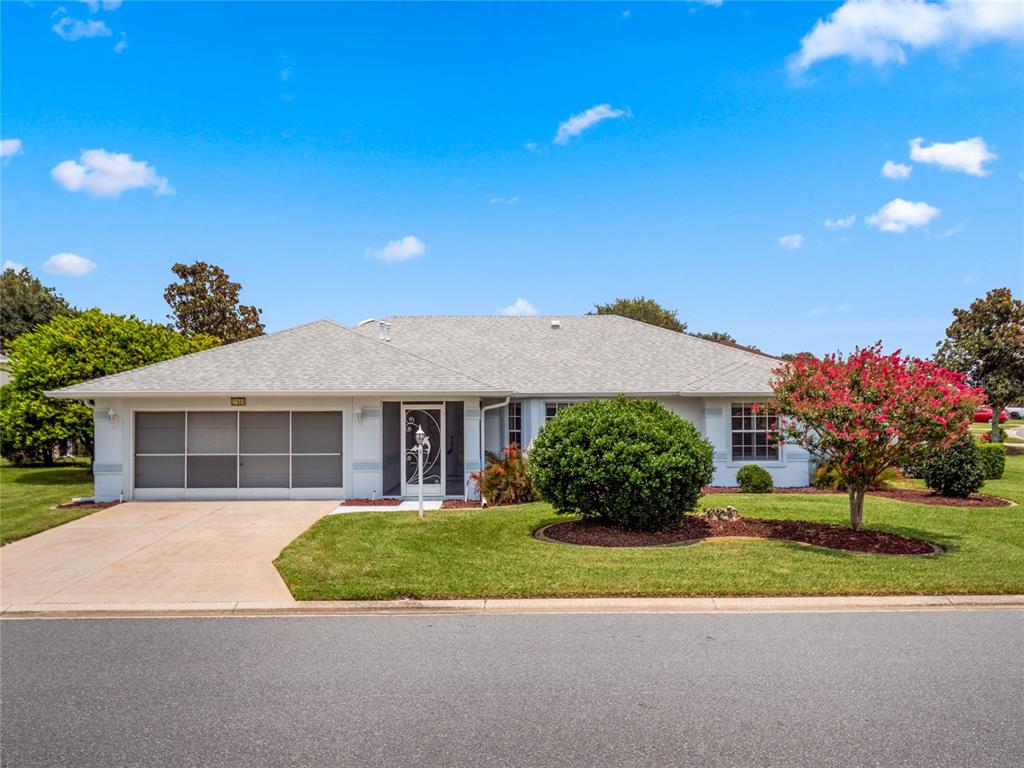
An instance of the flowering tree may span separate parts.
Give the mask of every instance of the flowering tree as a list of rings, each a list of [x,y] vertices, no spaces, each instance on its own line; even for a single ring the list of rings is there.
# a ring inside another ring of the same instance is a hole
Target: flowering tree
[[[984,391],[967,386],[965,375],[947,370],[934,363],[900,355],[900,351],[884,356],[880,342],[847,356],[828,355],[819,360],[803,353],[776,370],[774,405],[782,416],[776,438],[800,446],[823,460],[833,462],[849,490],[851,526],[855,531],[862,527],[864,495],[886,469],[908,464],[923,445],[946,447],[966,433],[975,409],[984,401]]]

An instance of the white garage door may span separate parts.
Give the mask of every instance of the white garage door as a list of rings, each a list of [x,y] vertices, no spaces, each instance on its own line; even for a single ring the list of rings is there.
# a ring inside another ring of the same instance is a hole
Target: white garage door
[[[212,498],[340,498],[343,494],[343,414],[339,411],[180,411],[176,412],[135,412],[134,417],[134,497],[139,499]]]

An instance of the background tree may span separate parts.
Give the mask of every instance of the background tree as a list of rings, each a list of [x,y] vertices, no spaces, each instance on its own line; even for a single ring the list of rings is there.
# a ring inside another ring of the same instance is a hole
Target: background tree
[[[45,286],[25,268],[18,270],[7,267],[0,276],[0,348],[7,349],[13,339],[46,323],[56,316],[72,314],[76,312],[54,288]]]
[[[219,340],[206,335],[186,337],[160,325],[146,322],[131,316],[112,315],[93,309],[77,315],[62,315],[13,341],[9,353],[10,382],[0,390],[0,441],[4,456],[18,463],[51,463],[55,444],[70,439],[92,452],[93,420],[91,409],[81,402],[46,397],[43,392],[216,346]]]
[[[946,331],[947,338],[937,345],[936,361],[948,368],[965,373],[972,384],[983,388],[993,409],[991,440],[998,441],[1000,435],[999,415],[1004,407],[1016,399],[1024,399],[1024,303],[1014,298],[1009,288],[998,288],[988,292],[986,296],[973,302],[968,310],[953,309],[954,320]]]
[[[188,336],[203,334],[214,336],[227,343],[264,335],[264,326],[260,320],[262,308],[239,304],[240,283],[233,282],[221,267],[200,261],[190,265],[179,263],[173,265],[172,270],[179,280],[168,285],[163,296],[173,312],[167,317],[172,321],[172,328]]]
[[[804,354],[776,369],[774,406],[783,417],[776,437],[804,448],[823,461],[834,465],[848,490],[852,529],[861,530],[864,496],[887,468],[907,465],[918,459],[923,446],[943,449],[967,435],[973,412],[984,399],[982,390],[969,387],[963,374],[950,371],[933,362],[902,356],[898,352],[883,356],[881,342],[846,357],[828,354],[819,360]]]
[[[686,331],[686,324],[680,321],[675,310],[668,310],[655,301],[642,296],[633,299],[619,298],[608,304],[595,304],[595,312],[589,314],[606,315],[618,315],[682,333]]]
[[[725,332],[711,331],[713,332],[690,332],[690,335],[710,341],[721,342],[738,343],[734,337],[730,334]]]

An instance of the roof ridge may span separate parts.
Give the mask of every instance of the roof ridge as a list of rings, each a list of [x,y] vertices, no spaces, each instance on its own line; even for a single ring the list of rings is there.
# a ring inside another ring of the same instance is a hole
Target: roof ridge
[[[596,315],[594,316],[613,317],[657,329],[659,331],[671,334],[677,337],[683,337],[702,344],[713,345],[719,349],[728,349],[737,352],[755,357],[761,357],[765,358],[776,359],[765,353],[757,352],[705,339],[687,332],[679,332],[622,315],[605,314],[607,315]]]
[[[316,325],[326,323],[334,324],[344,328],[346,327],[330,318],[323,318],[311,321],[270,333],[239,340],[200,350],[154,362],[95,378],[85,380],[90,383],[98,383],[140,371],[166,365],[175,361],[179,361],[185,358],[192,358],[228,348],[233,348],[251,343],[276,337]],[[60,389],[62,389],[86,382],[79,382]]]

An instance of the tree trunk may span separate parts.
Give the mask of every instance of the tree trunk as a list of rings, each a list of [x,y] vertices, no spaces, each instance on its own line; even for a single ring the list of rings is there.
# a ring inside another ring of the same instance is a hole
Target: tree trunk
[[[863,505],[865,494],[865,490],[855,490],[851,488],[849,491],[849,497],[851,528],[856,531],[861,530],[863,517]]]
[[[991,425],[990,442],[995,443],[1000,441],[1000,434],[1001,430],[1000,425],[1000,415],[1002,411],[1002,407],[1000,406],[993,405],[993,413],[991,421]]]

